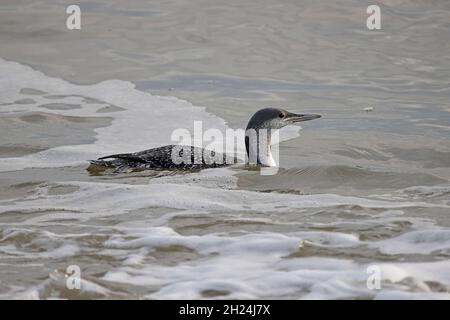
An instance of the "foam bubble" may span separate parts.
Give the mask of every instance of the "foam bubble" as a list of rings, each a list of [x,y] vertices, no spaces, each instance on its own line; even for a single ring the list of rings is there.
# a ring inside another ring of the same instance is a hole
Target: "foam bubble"
[[[392,238],[371,244],[372,247],[376,247],[382,252],[388,254],[429,254],[436,251],[441,251],[450,250],[450,230],[432,229],[426,230],[419,230],[406,233],[394,238]]]

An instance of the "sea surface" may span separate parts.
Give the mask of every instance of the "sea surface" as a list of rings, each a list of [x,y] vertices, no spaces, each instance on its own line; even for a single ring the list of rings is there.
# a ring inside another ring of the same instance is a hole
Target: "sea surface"
[[[34,1],[2,0],[0,4],[0,299],[450,299],[450,1],[387,0],[377,2],[381,9],[381,30],[366,29],[368,1],[257,0],[80,1],[82,30],[66,29],[66,8],[72,1],[58,0]],[[133,152],[172,143],[171,134],[180,127],[193,131],[194,121],[202,121],[203,129],[244,129],[252,113],[267,106],[282,107],[292,112],[319,113],[323,118],[283,129],[279,146],[280,168],[274,176],[242,165],[192,172],[147,171],[112,175],[89,175],[87,160],[114,153]],[[80,289],[68,285],[73,279],[69,266],[80,268]]]

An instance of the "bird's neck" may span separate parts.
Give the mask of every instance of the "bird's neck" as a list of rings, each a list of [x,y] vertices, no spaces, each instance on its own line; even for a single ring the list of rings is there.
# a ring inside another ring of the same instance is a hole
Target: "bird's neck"
[[[272,129],[247,129],[245,140],[246,145],[247,157],[247,163],[252,164],[256,164],[264,166],[272,167],[277,166],[271,151],[271,147]]]

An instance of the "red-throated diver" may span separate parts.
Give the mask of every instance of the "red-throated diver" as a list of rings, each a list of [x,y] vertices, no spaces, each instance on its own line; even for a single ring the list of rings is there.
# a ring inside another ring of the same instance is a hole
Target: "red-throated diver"
[[[237,162],[237,158],[233,156],[233,160],[231,164],[226,155],[218,154],[214,151],[192,146],[168,145],[134,153],[116,154],[102,157],[97,160],[90,160],[91,166],[87,169],[90,171],[100,171],[98,167],[105,169],[110,168],[117,172],[122,172],[128,170],[157,169],[195,170],[221,167],[229,165]],[[322,116],[314,114],[295,114],[279,108],[265,108],[258,111],[252,116],[247,125],[245,140],[247,156],[247,162],[258,164],[264,166],[277,166],[271,154],[271,129],[278,129],[294,123],[316,119]],[[178,161],[183,158],[185,161]]]

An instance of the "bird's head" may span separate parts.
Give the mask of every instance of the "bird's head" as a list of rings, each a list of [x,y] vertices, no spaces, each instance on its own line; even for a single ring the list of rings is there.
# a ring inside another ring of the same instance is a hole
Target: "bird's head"
[[[261,164],[265,166],[276,166],[276,162],[273,158],[271,151],[271,130],[276,129],[280,129],[288,125],[300,122],[316,119],[321,117],[321,115],[313,114],[298,114],[286,111],[287,110],[276,108],[265,108],[256,112],[249,120],[246,130],[245,143],[249,163],[254,163]]]
[[[256,129],[254,130],[263,129],[279,129],[285,126],[299,122],[301,122],[316,119],[321,117],[321,115],[313,114],[298,114],[287,111],[283,109],[277,108],[264,108],[256,112],[250,119],[247,125],[247,129]]]

